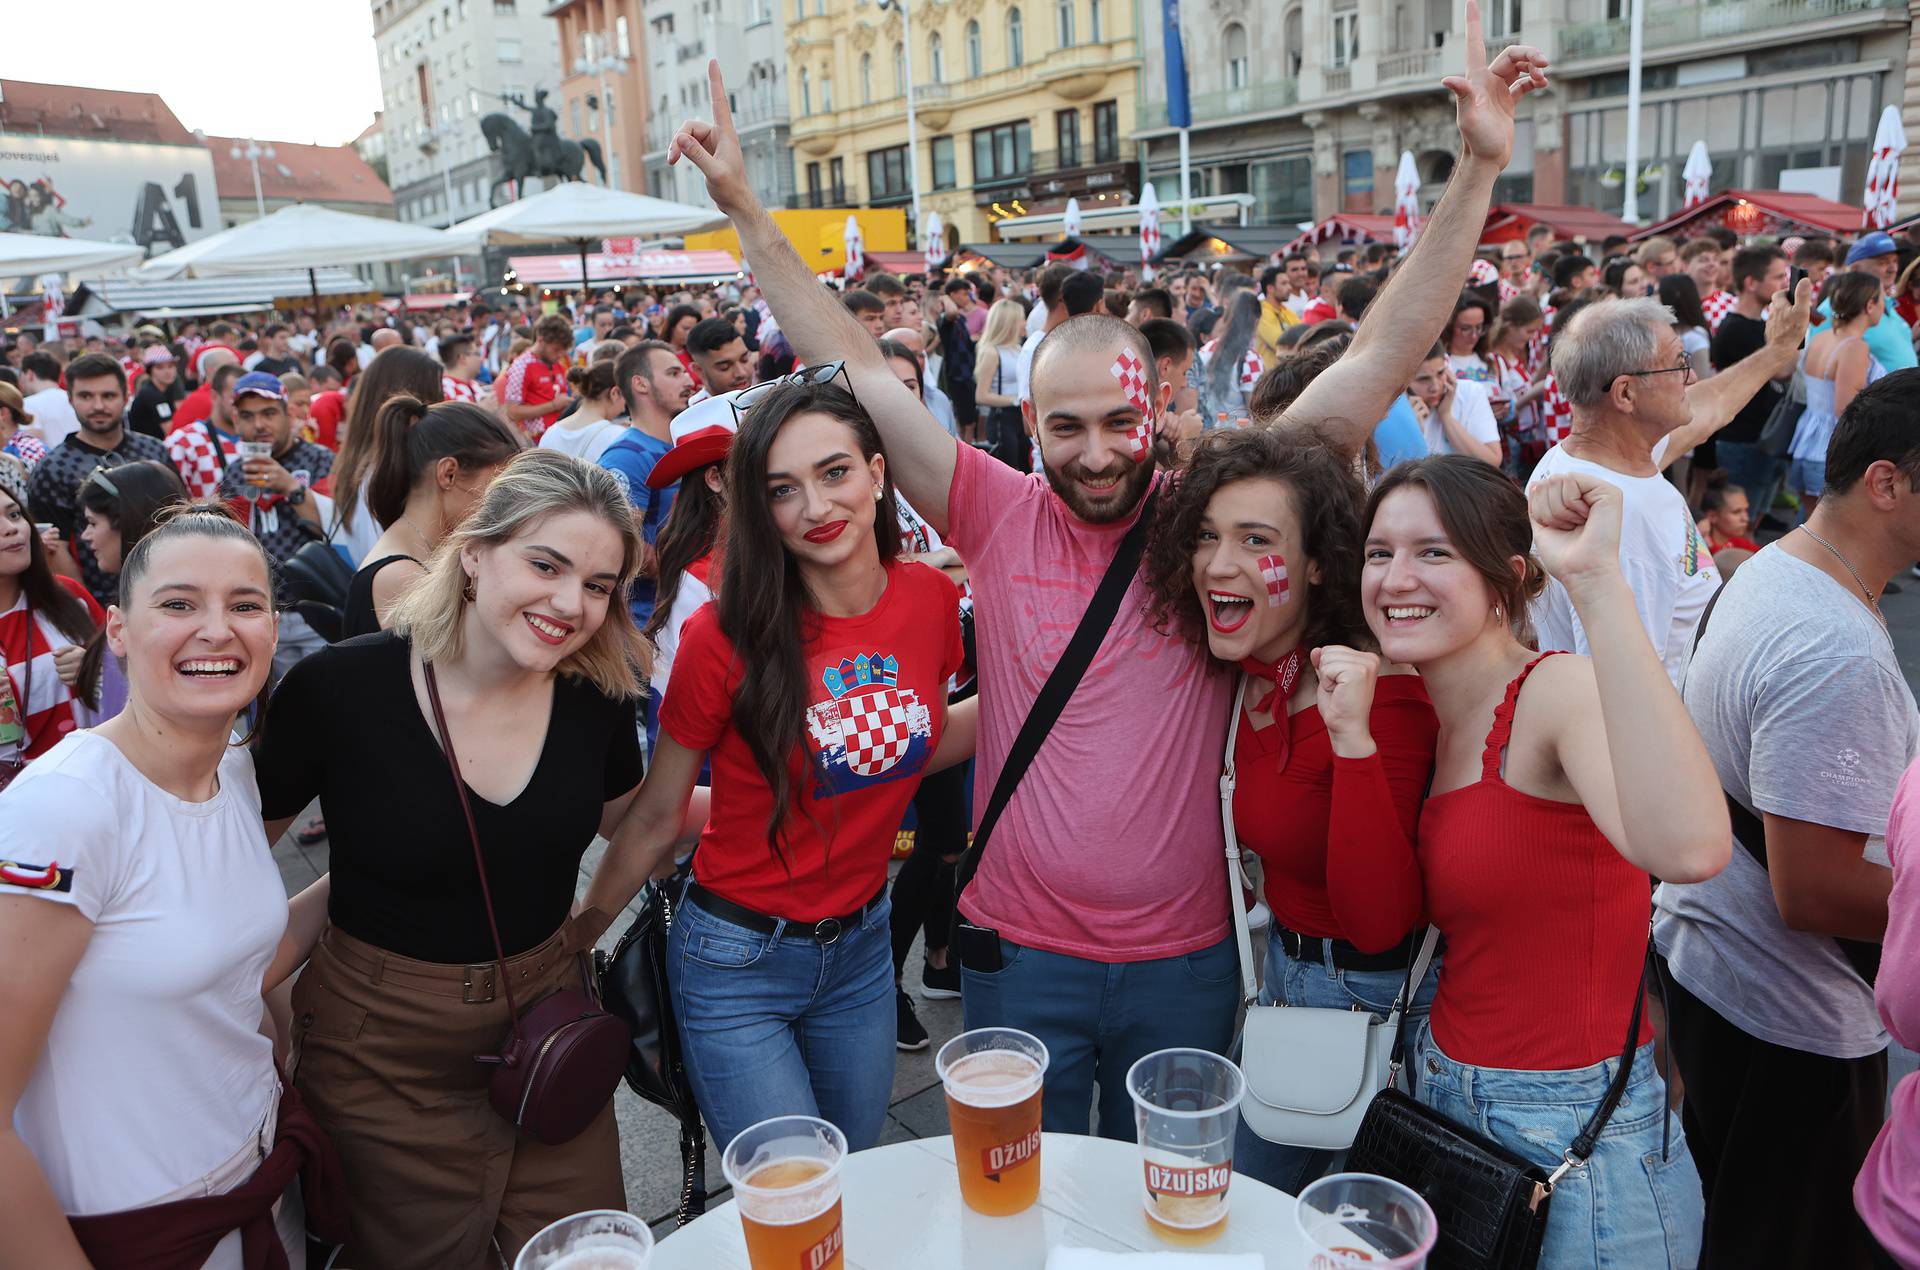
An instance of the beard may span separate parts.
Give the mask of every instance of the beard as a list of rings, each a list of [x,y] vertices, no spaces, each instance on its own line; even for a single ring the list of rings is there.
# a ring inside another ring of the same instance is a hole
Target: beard
[[[1155,470],[1152,457],[1136,462],[1114,458],[1125,467],[1116,486],[1106,496],[1096,500],[1078,483],[1079,479],[1093,474],[1076,461],[1057,470],[1042,452],[1042,465],[1048,484],[1076,518],[1091,524],[1107,524],[1123,520],[1137,509],[1150,484]]]

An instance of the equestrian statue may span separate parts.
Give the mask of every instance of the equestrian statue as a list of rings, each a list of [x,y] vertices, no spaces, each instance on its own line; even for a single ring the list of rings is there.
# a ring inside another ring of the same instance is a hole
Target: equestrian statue
[[[558,136],[558,113],[546,104],[547,90],[537,89],[531,106],[519,95],[499,95],[502,101],[528,112],[530,120],[525,130],[510,114],[495,112],[483,116],[478,123],[491,151],[501,156],[501,174],[489,190],[489,206],[497,206],[500,187],[512,182],[516,199],[520,194],[526,177],[545,177],[557,180],[580,180],[585,161],[589,159],[605,184],[607,173],[599,143],[590,137],[574,141]]]

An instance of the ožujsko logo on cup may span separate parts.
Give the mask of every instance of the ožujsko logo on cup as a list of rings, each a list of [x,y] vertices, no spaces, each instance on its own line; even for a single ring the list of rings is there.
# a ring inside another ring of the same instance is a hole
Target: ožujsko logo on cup
[[[1040,1186],[1041,1100],[1048,1053],[1044,1044],[1028,1033],[1006,1028],[984,1028],[963,1033],[944,1044],[936,1056],[936,1069],[944,1085],[963,1201],[973,1210],[991,1216],[1008,1216],[1024,1211],[1037,1200]]]
[[[1207,1243],[1224,1232],[1228,1215],[1233,1141],[1245,1082],[1237,1066],[1219,1055],[1196,1049],[1170,1049],[1143,1056],[1128,1070],[1127,1087],[1135,1105],[1138,1140],[1142,1153],[1142,1200],[1147,1224],[1154,1234],[1167,1242],[1187,1244]]]
[[[841,1199],[840,1170],[847,1153],[847,1140],[837,1127],[816,1117],[790,1116],[765,1120],[742,1131],[724,1150],[722,1170],[734,1190],[751,1267],[760,1270],[840,1270],[844,1265],[844,1234]]]

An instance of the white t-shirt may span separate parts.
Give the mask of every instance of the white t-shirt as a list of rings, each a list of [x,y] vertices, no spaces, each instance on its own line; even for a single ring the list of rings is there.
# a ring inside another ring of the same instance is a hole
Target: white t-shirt
[[[678,580],[667,619],[657,635],[650,685],[655,702],[664,701],[681,632],[686,622],[700,607],[713,599],[713,593],[707,584],[689,572],[683,572]]]
[[[14,1127],[35,1157],[64,1213],[84,1216],[145,1206],[225,1164],[255,1136],[278,1095],[271,1043],[260,1031],[263,977],[287,925],[286,893],[264,834],[251,754],[231,748],[220,763],[218,793],[203,804],[183,802],[149,782],[112,742],[91,731],[71,733],[22,772],[0,799],[0,893],[72,906],[94,924],[90,940],[56,1011],[47,1042],[15,1108]],[[51,885],[33,885],[34,875],[57,864],[59,871]]]
[[[34,424],[49,450],[59,446],[66,438],[79,430],[79,422],[65,391],[54,387],[44,389],[24,398],[24,408],[33,418]]]
[[[1496,443],[1499,437],[1498,427],[1484,383],[1460,378],[1456,383],[1452,412],[1455,420],[1474,440],[1486,443]],[[1437,412],[1431,412],[1422,425],[1430,454],[1439,455],[1456,453],[1447,438]]]
[[[1030,380],[1032,362],[1039,343],[1044,339],[1046,331],[1043,329],[1032,332],[1023,343],[1018,355],[1018,386],[1016,395],[1018,400],[1023,402],[1031,399]]]
[[[548,428],[541,436],[537,446],[567,453],[591,463],[597,463],[603,452],[624,433],[627,425],[624,419],[604,419],[580,426],[571,426],[565,421]]]
[[[1683,495],[1660,475],[1634,478],[1567,454],[1562,443],[1548,450],[1529,480],[1529,489],[1547,476],[1583,472],[1615,486],[1623,495],[1620,561],[1643,626],[1674,684],[1679,685],[1691,654],[1694,632],[1705,607],[1721,583],[1707,544],[1700,535]],[[1585,655],[1591,650],[1565,587],[1552,578],[1530,608],[1541,649],[1567,649]],[[1652,451],[1655,468],[1664,462],[1665,440]]]

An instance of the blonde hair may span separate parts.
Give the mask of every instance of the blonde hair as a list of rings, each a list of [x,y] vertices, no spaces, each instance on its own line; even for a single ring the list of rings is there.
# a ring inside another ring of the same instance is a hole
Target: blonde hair
[[[1018,301],[1008,298],[996,301],[991,307],[980,341],[981,348],[1009,348],[1018,349],[1024,341],[1024,327],[1026,313]]]
[[[499,546],[535,523],[556,514],[582,510],[605,521],[620,534],[623,552],[619,583],[602,624],[581,648],[561,662],[558,673],[587,680],[609,698],[639,696],[651,665],[646,643],[633,620],[626,592],[636,573],[642,542],[627,499],[611,472],[553,449],[534,449],[517,454],[492,481],[465,521],[448,535],[430,559],[426,572],[402,593],[389,615],[388,628],[410,639],[424,662],[458,659],[463,650],[466,577],[459,555],[466,545]]]

